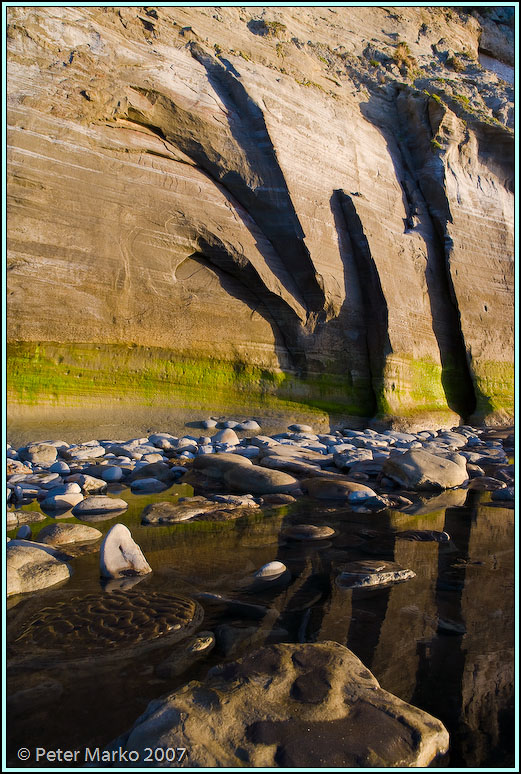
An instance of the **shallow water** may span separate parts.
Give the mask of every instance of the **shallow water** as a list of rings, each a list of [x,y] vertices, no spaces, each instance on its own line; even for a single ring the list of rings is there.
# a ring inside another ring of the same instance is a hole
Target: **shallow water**
[[[73,558],[74,576],[60,587],[9,599],[8,640],[13,645],[8,672],[9,696],[8,765],[24,765],[14,757],[19,746],[71,749],[103,746],[128,728],[153,699],[193,679],[201,679],[212,664],[237,658],[246,651],[272,641],[307,642],[334,640],[353,649],[385,689],[440,718],[450,732],[450,752],[435,766],[513,766],[514,724],[514,509],[488,505],[491,495],[469,492],[465,506],[444,508],[413,516],[389,510],[376,514],[357,514],[344,507],[331,507],[303,498],[297,503],[232,522],[216,524],[195,523],[158,527],[140,525],[140,513],[146,504],[192,493],[188,487],[178,486],[156,495],[135,495],[115,487],[113,494],[128,500],[129,510],[122,516],[93,524],[104,533],[117,521],[128,525],[154,571],[132,590],[183,593],[212,592],[270,608],[261,620],[202,601],[206,613],[201,629],[214,631],[222,623],[241,630],[246,639],[232,651],[219,647],[179,677],[166,680],[154,676],[154,667],[183,644],[162,644],[146,652],[118,651],[118,658],[105,661],[98,654],[90,660],[85,652],[53,658],[14,643],[32,616],[53,602],[101,591],[97,551]],[[337,564],[361,558],[388,558],[414,570],[416,578],[383,588],[349,590],[335,585]],[[270,586],[261,592],[250,589],[253,571],[272,559],[284,562],[291,571],[288,586]],[[281,533],[286,526],[299,523],[327,524],[337,531],[330,540],[307,544],[285,540]],[[453,540],[447,544],[396,539],[395,532],[412,528],[447,531]],[[53,519],[34,525],[33,535]],[[34,503],[23,507],[32,511],[39,507]]]

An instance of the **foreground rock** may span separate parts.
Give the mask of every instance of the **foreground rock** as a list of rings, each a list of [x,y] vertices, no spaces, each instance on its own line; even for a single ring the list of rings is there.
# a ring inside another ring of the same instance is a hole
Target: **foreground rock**
[[[107,578],[119,578],[127,576],[142,575],[150,573],[152,569],[146,560],[140,548],[133,539],[129,529],[124,524],[116,524],[109,530],[100,547],[100,568],[101,576]]]
[[[38,511],[7,511],[7,529],[10,530],[25,524],[36,523],[45,520],[46,515]]]
[[[27,541],[11,540],[6,549],[7,589],[7,596],[36,591],[52,586],[63,581],[68,580],[71,574],[71,570],[68,564],[56,558],[52,549]]]
[[[334,642],[317,644],[279,644],[257,650],[241,660],[212,668],[203,683],[192,682],[163,698],[152,702],[130,730],[112,743],[109,749],[137,750],[141,753],[146,747],[159,748],[185,747],[190,753],[186,764],[191,767],[355,767],[425,767],[448,748],[448,733],[440,721],[380,688],[376,679],[350,650]]]
[[[457,487],[461,486],[468,478],[466,467],[466,459],[458,454],[454,454],[451,459],[434,455],[419,449],[411,449],[403,454],[393,455],[386,460],[383,466],[383,474],[405,488],[420,490],[436,490]]]

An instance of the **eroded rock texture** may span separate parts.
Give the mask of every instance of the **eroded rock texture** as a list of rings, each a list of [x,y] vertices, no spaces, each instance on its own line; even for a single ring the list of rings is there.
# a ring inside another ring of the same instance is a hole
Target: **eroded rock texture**
[[[8,9],[9,196],[8,301],[14,395],[26,399],[30,373],[47,368],[50,389],[80,390],[62,382],[86,373],[119,373],[121,386],[145,373],[160,381],[203,384],[207,373],[230,372],[230,382],[307,401],[323,399],[356,416],[400,417],[410,423],[427,415],[452,424],[459,416],[492,422],[505,421],[513,412],[513,87],[477,62],[478,53],[506,77],[513,44],[512,19],[439,8],[45,8]]]

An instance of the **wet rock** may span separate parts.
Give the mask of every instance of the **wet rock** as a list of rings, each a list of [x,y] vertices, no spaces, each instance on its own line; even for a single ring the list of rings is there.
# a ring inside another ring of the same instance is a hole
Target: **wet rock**
[[[22,539],[30,540],[32,536],[32,532],[31,527],[27,524],[23,524],[25,525],[20,526],[17,532],[16,537],[18,539]]]
[[[140,548],[133,539],[129,529],[124,524],[116,524],[109,530],[100,547],[100,570],[102,577],[115,578],[130,575],[142,575],[153,572],[145,558]]]
[[[136,494],[155,493],[165,491],[169,486],[168,484],[153,478],[141,478],[131,482],[131,491]]]
[[[287,528],[282,531],[283,536],[292,540],[303,541],[314,541],[327,539],[335,534],[335,530],[327,526],[319,526],[307,524],[299,524]]]
[[[224,480],[234,491],[254,494],[289,493],[296,488],[298,488],[298,480],[292,476],[280,471],[267,469],[258,467],[242,465],[227,471],[224,475]]]
[[[296,498],[292,495],[279,493],[281,494],[265,494],[262,498],[263,504],[274,505],[288,505],[292,503],[296,502]]]
[[[252,508],[258,508],[260,507],[251,494],[247,494],[243,495],[213,495],[209,497],[210,500],[217,503],[223,503],[227,505],[251,507]]]
[[[145,747],[175,747],[181,745],[190,750],[190,767],[291,767],[328,767],[349,768],[368,767],[427,766],[436,756],[448,749],[448,734],[441,722],[424,712],[381,689],[375,678],[352,652],[337,643],[324,642],[315,644],[277,644],[255,651],[237,662],[213,667],[203,683],[194,682],[151,704],[130,730],[113,742],[109,749],[144,751]]]
[[[515,490],[513,486],[511,486],[504,489],[499,489],[493,492],[490,499],[494,502],[514,501],[515,497]]]
[[[461,486],[468,478],[466,467],[466,459],[460,455],[453,455],[452,459],[443,458],[419,449],[413,449],[399,455],[393,455],[383,463],[383,474],[405,487],[418,490],[437,490]]]
[[[376,493],[370,488],[363,484],[339,477],[330,479],[318,478],[308,478],[301,480],[300,484],[303,490],[308,492],[313,497],[319,499],[324,499],[347,500],[352,493],[362,493],[366,498],[376,496]]]
[[[69,579],[71,572],[69,565],[59,559],[46,547],[27,541],[11,540],[7,546],[6,550],[7,596],[35,591],[52,586],[56,584]]]
[[[38,534],[37,541],[48,545],[57,546],[73,543],[87,542],[99,539],[102,535],[101,531],[85,525],[65,523],[61,523],[46,525]]]
[[[100,495],[98,496],[89,496],[73,508],[72,512],[80,521],[83,517],[93,515],[100,515],[112,512],[120,512],[128,508],[128,504],[122,499]]]
[[[151,504],[145,507],[141,515],[141,522],[144,524],[172,524],[188,520],[205,513],[216,509],[216,503],[203,497],[194,497],[190,498],[184,498],[180,501],[176,503],[166,501]]]
[[[313,476],[320,476],[324,475],[322,469],[318,466],[295,457],[270,455],[262,458],[260,465],[267,468],[284,471],[298,475]]]
[[[412,578],[416,575],[412,570],[403,568],[395,562],[388,561],[366,560],[359,560],[342,565],[337,568],[340,572],[336,579],[336,583],[341,586],[347,588],[356,588],[369,587],[403,581]]]
[[[506,488],[507,484],[503,481],[487,476],[480,476],[482,477],[471,479],[467,489],[479,491],[489,491],[500,490]]]

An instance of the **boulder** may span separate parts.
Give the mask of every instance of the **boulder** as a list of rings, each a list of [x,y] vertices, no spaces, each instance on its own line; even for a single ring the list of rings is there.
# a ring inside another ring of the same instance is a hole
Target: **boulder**
[[[134,750],[141,754],[147,748],[185,748],[190,751],[189,766],[197,768],[322,768],[425,767],[448,749],[449,736],[441,721],[382,689],[374,676],[352,652],[338,643],[328,641],[311,644],[276,644],[256,650],[240,660],[211,668],[203,682],[194,681],[151,703],[131,729],[113,742],[108,749]]]
[[[83,495],[80,493],[67,492],[62,494],[50,494],[44,499],[40,501],[40,506],[44,511],[65,510],[75,507],[83,501]]]
[[[170,485],[155,478],[149,478],[143,478],[137,479],[131,482],[131,491],[136,494],[155,493],[165,491]]]
[[[57,546],[64,545],[72,543],[87,542],[99,539],[103,535],[100,531],[94,528],[80,524],[62,523],[51,524],[46,526],[38,534],[37,541],[48,545]]]
[[[346,480],[340,477],[336,478],[313,478],[302,479],[300,485],[304,491],[306,491],[313,497],[319,499],[332,499],[347,500],[350,494],[354,492],[364,493],[368,497],[375,497],[376,493],[369,487],[363,484],[357,482]]]
[[[130,575],[142,575],[153,572],[145,558],[140,548],[133,539],[129,529],[124,524],[116,524],[107,533],[100,547],[100,568],[101,576],[107,578],[118,578]]]
[[[49,587],[66,580],[71,576],[71,570],[69,565],[59,559],[46,547],[28,541],[16,540],[11,540],[6,548],[7,596],[35,591]]]
[[[212,444],[220,444],[237,445],[241,442],[235,431],[231,428],[226,428],[216,433],[211,439]]]
[[[218,453],[216,454],[202,455],[195,458],[193,462],[193,469],[201,472],[210,477],[218,480],[222,480],[226,472],[235,469],[239,466],[248,467],[254,466],[249,458],[237,454],[227,453]]]
[[[383,466],[383,474],[405,488],[419,490],[435,490],[459,487],[468,480],[468,474],[466,468],[466,460],[462,455],[454,454],[451,459],[434,455],[422,449],[412,449],[402,454],[392,455],[386,460]]]
[[[299,483],[297,479],[290,475],[280,471],[267,469],[254,466],[239,465],[224,474],[224,481],[235,491],[243,493],[263,494],[278,493],[290,493],[299,487]]]

